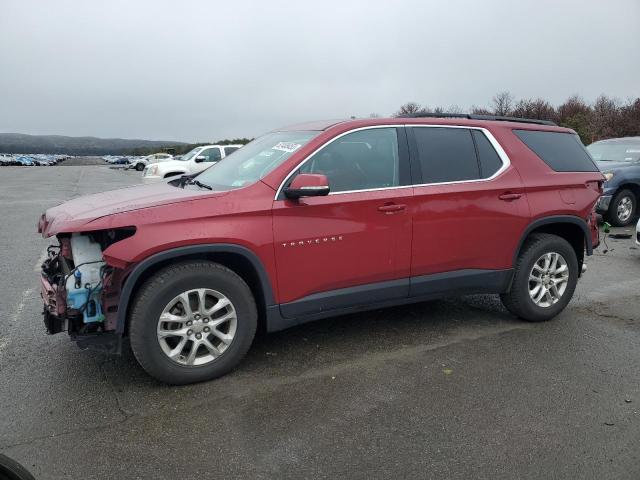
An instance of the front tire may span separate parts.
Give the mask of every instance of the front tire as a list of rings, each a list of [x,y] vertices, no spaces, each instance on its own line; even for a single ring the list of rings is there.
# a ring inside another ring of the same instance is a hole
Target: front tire
[[[229,372],[240,362],[247,352],[255,335],[257,324],[257,311],[255,301],[250,289],[239,275],[220,264],[204,261],[190,261],[167,267],[149,278],[138,290],[131,309],[129,331],[132,351],[143,369],[153,377],[163,382],[176,385],[193,383],[217,378]]]
[[[522,319],[532,322],[546,321],[554,317],[564,309],[571,299],[577,285],[578,273],[578,261],[573,247],[564,239],[555,235],[547,234],[534,234],[526,241],[517,260],[511,288],[509,292],[500,296],[505,307],[512,313]]]
[[[140,172],[144,170],[145,166],[144,164],[140,163],[139,163],[135,165],[135,170]]]
[[[621,227],[629,225],[633,221],[637,207],[637,200],[635,195],[631,190],[624,189],[615,194],[615,195],[612,199],[606,216],[609,223],[614,226]]]

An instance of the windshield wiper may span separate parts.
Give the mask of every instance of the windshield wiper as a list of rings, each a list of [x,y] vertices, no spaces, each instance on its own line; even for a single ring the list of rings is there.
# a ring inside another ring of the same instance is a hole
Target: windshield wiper
[[[192,178],[185,183],[188,184],[192,184],[204,189],[213,190],[213,189],[211,186],[201,182],[197,180]]]

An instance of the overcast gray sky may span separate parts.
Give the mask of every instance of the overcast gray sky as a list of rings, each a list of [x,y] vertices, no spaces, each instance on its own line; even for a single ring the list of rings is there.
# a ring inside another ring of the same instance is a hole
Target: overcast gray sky
[[[591,102],[602,92],[623,99],[640,96],[640,0],[467,0],[212,1],[112,0],[106,1],[0,0],[0,132],[201,141],[256,135],[281,125],[305,120],[392,113],[407,100],[430,105],[487,105],[497,91],[509,90],[516,98],[541,96],[557,104],[575,92]]]

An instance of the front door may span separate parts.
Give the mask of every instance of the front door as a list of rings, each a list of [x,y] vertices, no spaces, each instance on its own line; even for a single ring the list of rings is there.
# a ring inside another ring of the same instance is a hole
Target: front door
[[[303,198],[291,201],[282,196],[274,201],[273,218],[275,252],[281,313],[286,317],[315,314],[330,310],[407,296],[411,248],[411,216],[409,206],[413,193],[409,178],[408,152],[404,128],[386,127],[359,130],[339,136],[307,159],[287,181],[285,185],[298,173],[320,173],[327,176],[331,191],[328,196]]]

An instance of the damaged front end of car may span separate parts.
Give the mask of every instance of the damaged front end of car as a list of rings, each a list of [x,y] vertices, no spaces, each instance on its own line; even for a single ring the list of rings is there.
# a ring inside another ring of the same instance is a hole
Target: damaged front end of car
[[[49,334],[55,334],[66,331],[82,350],[88,348],[111,353],[121,353],[122,334],[116,332],[118,304],[121,286],[128,271],[107,264],[103,256],[103,251],[111,245],[135,234],[135,227],[117,229],[56,234],[58,244],[48,246],[46,258],[41,267],[41,294],[44,304],[43,314],[46,329]],[[39,225],[39,232],[44,233],[45,227],[42,220]]]

